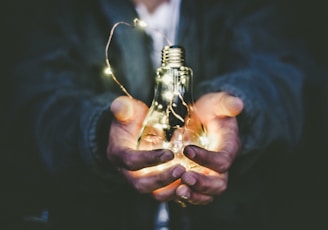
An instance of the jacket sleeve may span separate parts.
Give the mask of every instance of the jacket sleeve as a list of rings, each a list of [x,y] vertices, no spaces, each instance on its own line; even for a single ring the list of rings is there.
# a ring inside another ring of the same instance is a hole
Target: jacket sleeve
[[[32,15],[33,19],[26,37],[26,54],[15,67],[14,78],[16,94],[11,119],[16,126],[14,130],[17,139],[28,140],[26,151],[31,151],[40,158],[48,173],[56,178],[68,178],[85,183],[85,175],[113,182],[117,181],[115,170],[106,159],[105,151],[111,118],[109,110],[112,101],[120,94],[114,90],[105,91],[102,85],[103,69],[105,65],[105,53],[106,31],[101,35],[99,27],[90,15],[79,16],[79,9],[71,11],[56,10],[48,8],[38,15]]]
[[[226,15],[223,25],[224,37],[217,38],[214,31],[207,40],[217,39],[224,42],[214,42],[214,44],[225,44],[220,49],[220,62],[224,63],[218,74],[199,85],[197,92],[201,95],[208,92],[225,91],[241,98],[244,103],[244,110],[238,118],[242,143],[240,158],[241,160],[240,171],[245,171],[259,158],[272,151],[277,156],[290,150],[300,141],[303,123],[303,88],[306,72],[301,60],[305,57],[302,51],[303,47],[296,43],[298,39],[290,40],[292,36],[288,38],[286,29],[288,23],[273,5],[262,4],[257,1],[247,1],[247,3],[236,6],[232,3],[225,9]],[[213,13],[211,21],[217,16]]]

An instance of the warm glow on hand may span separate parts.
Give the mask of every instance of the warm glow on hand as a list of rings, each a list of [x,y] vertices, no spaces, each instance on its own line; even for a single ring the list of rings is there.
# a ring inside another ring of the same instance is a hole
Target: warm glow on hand
[[[231,143],[230,137],[235,138],[236,135],[238,138],[238,128],[236,120],[236,116],[240,114],[243,109],[243,103],[241,99],[237,97],[232,96],[225,92],[220,92],[218,93],[213,93],[207,94],[203,96],[196,102],[195,107],[195,111],[200,118],[205,127],[207,131],[209,144],[207,149],[213,151],[219,151],[226,147],[227,143]]]
[[[204,205],[213,201],[214,197],[221,194],[226,190],[228,183],[228,171],[238,153],[240,146],[238,127],[236,116],[243,110],[243,102],[238,98],[230,95],[224,92],[207,94],[201,97],[195,104],[193,110],[199,117],[207,132],[208,140],[208,148],[200,148],[196,146],[187,146],[184,151],[185,155],[194,162],[198,163],[198,167],[183,174],[181,178],[181,182],[176,191],[176,195],[185,202],[196,205]],[[193,125],[191,121],[190,128],[192,129]]]

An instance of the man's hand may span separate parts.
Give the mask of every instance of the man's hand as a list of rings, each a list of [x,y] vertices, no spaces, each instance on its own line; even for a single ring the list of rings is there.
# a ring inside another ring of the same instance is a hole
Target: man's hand
[[[212,201],[215,196],[221,194],[227,188],[228,178],[228,170],[236,157],[240,146],[240,142],[236,117],[243,109],[243,102],[238,98],[230,95],[224,92],[206,94],[195,103],[195,110],[208,133],[209,141],[209,146],[207,150],[194,146],[188,146],[184,148],[184,153],[187,157],[201,165],[201,170],[185,172],[182,177],[182,184],[177,188],[176,193],[178,197],[193,204],[206,204]]]
[[[138,136],[144,119],[148,110],[148,108],[143,102],[123,96],[118,98],[112,103],[111,110],[115,118],[111,125],[109,137],[109,143],[107,147],[107,157],[112,164],[120,170],[130,184],[140,193],[152,193],[156,199],[161,201],[173,199],[175,196],[175,190],[178,185],[176,182],[186,170],[180,165],[170,167],[160,173],[143,173],[139,170],[146,167],[153,166],[172,160],[174,156],[172,152],[168,150],[160,150],[146,151],[136,150]],[[164,192],[161,192],[165,186],[171,187]]]

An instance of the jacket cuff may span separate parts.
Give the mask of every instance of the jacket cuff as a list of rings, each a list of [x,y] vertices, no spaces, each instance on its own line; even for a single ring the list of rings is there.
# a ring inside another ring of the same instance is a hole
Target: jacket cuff
[[[118,96],[110,93],[106,93],[95,97],[83,103],[82,108],[82,115],[80,123],[81,132],[80,146],[80,150],[85,163],[86,163],[88,169],[90,169],[92,174],[104,181],[106,184],[113,183],[124,183],[120,175],[107,159],[106,155],[106,151],[110,126],[113,117],[110,111],[111,102]]]

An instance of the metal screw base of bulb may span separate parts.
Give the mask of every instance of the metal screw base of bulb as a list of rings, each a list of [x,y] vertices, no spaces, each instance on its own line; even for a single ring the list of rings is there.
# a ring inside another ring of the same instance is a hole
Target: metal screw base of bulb
[[[161,60],[162,66],[176,67],[179,67],[184,66],[185,62],[184,51],[183,47],[179,46],[167,46],[162,49],[162,62]]]

